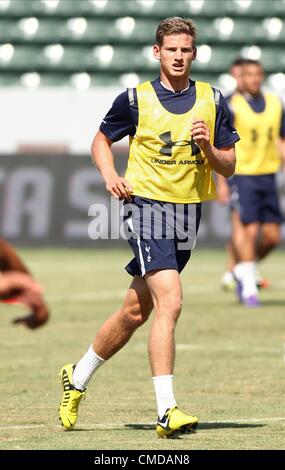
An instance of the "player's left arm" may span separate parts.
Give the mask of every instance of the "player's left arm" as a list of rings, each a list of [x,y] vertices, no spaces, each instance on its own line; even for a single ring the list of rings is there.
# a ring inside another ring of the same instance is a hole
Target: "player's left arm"
[[[234,144],[239,140],[239,137],[236,130],[233,126],[230,111],[225,99],[219,90],[213,89],[216,107],[216,120],[215,127],[214,144],[211,144],[210,133],[209,127],[207,125],[202,119],[197,118],[193,120],[191,132],[192,137],[195,142],[203,151],[213,169],[219,174],[226,178],[230,177],[234,174],[236,161],[235,154],[235,148]]]
[[[210,131],[206,123],[202,119],[196,118],[192,123],[191,135],[194,141],[200,148],[206,156],[213,170],[227,178],[233,175],[235,170],[235,164],[236,162],[234,145],[224,148],[218,149],[210,143]]]

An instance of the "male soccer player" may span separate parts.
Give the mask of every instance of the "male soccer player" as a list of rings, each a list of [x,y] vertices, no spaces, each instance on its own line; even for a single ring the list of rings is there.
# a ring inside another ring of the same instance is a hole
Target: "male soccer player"
[[[236,148],[237,160],[236,174],[229,181],[231,196],[233,231],[232,238],[238,262],[233,270],[238,282],[238,299],[248,307],[256,307],[260,305],[256,283],[256,262],[268,255],[280,242],[280,226],[282,218],[279,208],[275,177],[281,166],[281,160],[285,161],[285,120],[284,111],[280,99],[272,93],[263,93],[261,88],[264,77],[263,67],[258,61],[250,60],[244,60],[242,67],[242,80],[243,88],[242,92],[233,94],[229,100],[233,123],[242,137]],[[221,185],[225,184],[222,177],[217,176]]]
[[[234,245],[231,238],[226,245],[227,255],[227,270],[223,275],[221,279],[221,287],[225,290],[234,290],[236,284],[233,272],[234,268],[237,263],[237,256]],[[235,89],[233,93],[242,93],[243,89],[242,74],[242,67],[245,59],[241,57],[236,58],[231,65],[229,72],[231,76],[235,79],[236,85]],[[222,204],[229,204],[230,200],[230,196],[229,187],[226,180],[219,175],[217,178],[219,184],[217,186],[217,197],[218,201]],[[232,212],[232,225],[237,238],[241,223],[239,219],[239,214]],[[231,97],[226,97],[227,100]]]
[[[236,284],[234,273],[234,269],[239,260],[239,257],[231,236],[231,238],[226,246],[227,252],[227,269],[221,279],[221,287],[225,290],[235,290]],[[236,87],[234,93],[225,98],[230,102],[233,94],[243,93],[243,66],[248,60],[239,56],[232,64],[230,68],[230,73],[236,82]],[[217,186],[217,199],[222,204],[230,204],[230,190],[227,181],[219,174],[217,178],[219,184]],[[235,240],[239,243],[243,236],[243,226],[240,218],[239,211],[236,211],[232,206],[231,211],[232,233],[234,232]],[[269,281],[256,272],[256,284],[258,288],[265,288],[269,286]]]
[[[22,324],[31,329],[34,329],[46,323],[49,317],[49,310],[44,300],[43,295],[38,283],[33,279],[27,268],[19,256],[11,245],[3,239],[0,239],[0,274],[2,281],[6,280],[6,288],[2,293],[1,291],[0,299],[5,302],[16,301],[25,304],[31,308],[31,312],[26,316],[20,317],[14,320],[13,323],[18,324]]]
[[[197,425],[198,419],[179,410],[173,393],[173,376],[175,352],[174,332],[182,304],[182,290],[179,274],[189,260],[190,250],[187,243],[191,236],[187,231],[198,230],[201,202],[215,197],[214,184],[211,175],[212,168],[227,177],[233,174],[235,166],[234,144],[239,138],[230,124],[225,101],[218,90],[213,90],[209,84],[190,80],[189,73],[192,62],[196,56],[196,30],[192,21],[175,17],[161,21],[156,32],[156,43],[153,48],[155,58],[160,61],[160,77],[151,82],[146,82],[118,96],[103,121],[92,145],[93,158],[106,184],[106,189],[112,196],[126,200],[126,219],[132,236],[129,241],[135,256],[125,269],[134,277],[121,307],[103,325],[86,353],[76,365],[68,364],[62,367],[60,374],[63,387],[63,396],[59,411],[60,419],[65,429],[72,429],[76,423],[79,404],[88,383],[95,371],[125,345],[137,328],[145,322],[154,307],[154,316],[149,335],[149,356],[158,409],[157,436],[168,437],[175,433],[189,430]],[[126,177],[119,176],[115,170],[111,148],[112,143],[127,135],[130,135],[130,152]],[[177,218],[173,235],[168,237],[168,220],[162,215],[168,211]],[[156,237],[153,232],[162,230],[162,236]],[[187,227],[183,239],[183,221]],[[129,207],[134,215],[128,216]],[[145,227],[149,233],[145,236]]]

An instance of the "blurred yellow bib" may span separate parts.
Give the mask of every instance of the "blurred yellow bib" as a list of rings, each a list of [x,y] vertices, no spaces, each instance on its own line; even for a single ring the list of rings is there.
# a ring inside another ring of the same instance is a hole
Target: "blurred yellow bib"
[[[236,155],[237,161],[236,170],[236,174],[254,175],[276,173],[279,169],[281,160],[277,145],[280,131],[282,112],[282,106],[279,98],[273,94],[265,93],[265,108],[263,112],[259,113],[254,112],[243,96],[239,94],[234,94],[230,101],[234,115],[234,125],[237,130],[241,140],[236,143]]]

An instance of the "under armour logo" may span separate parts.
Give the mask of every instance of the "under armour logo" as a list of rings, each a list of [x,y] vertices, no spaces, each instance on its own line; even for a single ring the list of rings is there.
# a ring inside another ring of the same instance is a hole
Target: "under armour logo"
[[[171,131],[160,134],[159,137],[166,145],[162,147],[161,148],[159,152],[163,155],[167,156],[171,156],[172,154],[172,147],[177,146],[183,147],[186,146],[191,146],[192,152],[192,156],[199,154],[201,151],[199,147],[194,143],[193,139],[190,140],[172,141],[171,136]]]

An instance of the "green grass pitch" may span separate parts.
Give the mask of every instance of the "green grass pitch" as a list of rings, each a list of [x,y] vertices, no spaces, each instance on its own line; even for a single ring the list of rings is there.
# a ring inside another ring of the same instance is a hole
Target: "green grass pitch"
[[[181,408],[199,417],[200,425],[196,433],[185,435],[178,439],[162,440],[155,437],[154,427],[156,409],[147,353],[148,323],[138,330],[126,347],[100,369],[88,387],[86,399],[81,405],[77,427],[71,432],[65,432],[59,423],[57,410],[61,395],[61,388],[56,374],[65,362],[76,362],[86,350],[97,330],[106,317],[118,307],[130,279],[123,269],[131,253],[123,250],[21,250],[22,255],[45,288],[47,298],[52,311],[51,321],[43,328],[33,332],[11,324],[12,318],[24,313],[21,307],[0,305],[1,346],[0,379],[1,398],[0,417],[0,449],[171,449],[180,450],[203,449],[285,449],[285,274],[285,255],[281,248],[263,263],[260,271],[271,280],[271,287],[261,292],[262,309],[246,309],[238,304],[233,293],[223,293],[218,285],[224,267],[225,255],[223,251],[204,250],[197,248],[182,276],[184,291],[184,308],[176,332],[177,353],[176,357],[175,386],[176,397]]]

